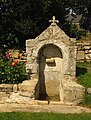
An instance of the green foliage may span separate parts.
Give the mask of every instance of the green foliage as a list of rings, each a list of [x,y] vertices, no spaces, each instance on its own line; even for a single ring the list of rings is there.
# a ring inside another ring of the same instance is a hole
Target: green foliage
[[[74,4],[70,5],[72,4],[71,3],[69,0],[63,0],[65,1],[59,0],[22,0],[23,1],[15,0],[1,0],[0,3],[0,48],[5,48],[5,45],[7,48],[11,48],[15,46],[24,47],[25,45],[25,40],[30,38],[34,38],[38,35],[46,28],[49,26],[49,19],[52,19],[52,17],[54,14],[59,21],[60,21],[59,25],[61,28],[64,24],[67,25],[65,19],[66,14],[67,16],[69,9],[68,11],[64,8],[70,8],[75,6],[76,5]],[[79,38],[80,34],[82,35],[82,32],[77,30],[77,29],[72,26],[73,27],[68,27],[71,29],[69,29],[66,27],[64,27],[65,30],[69,35],[72,34],[71,36],[73,36]],[[72,2],[73,4],[75,2],[72,0]],[[65,29],[67,28],[68,30]]]
[[[86,34],[86,31],[84,29],[80,29],[80,26],[75,24],[73,24],[70,22],[66,22],[65,25],[64,23],[62,27],[63,29],[68,35],[69,36],[72,38],[76,38],[78,40],[83,36],[87,35]]]
[[[87,30],[90,30],[91,32],[91,0],[65,0],[67,4],[67,7],[71,8],[78,14],[82,14],[82,18],[80,22],[81,26],[82,27]]]
[[[17,47],[17,46],[22,48],[23,47],[25,46],[25,40],[31,38],[31,39],[36,37],[38,35],[49,26],[49,19],[52,19],[52,17],[54,14],[59,21],[59,26],[65,30],[68,35],[72,37],[76,37],[78,39],[83,35],[84,31],[78,29],[74,26],[69,23],[70,26],[68,27],[66,19],[67,14],[69,13],[69,9],[71,8],[78,14],[82,14],[81,26],[86,29],[91,30],[91,13],[90,15],[91,7],[91,1],[89,0],[82,0],[84,1],[76,0],[63,0],[65,1],[59,0],[21,0],[23,1],[15,0],[0,0],[0,48],[5,49],[5,47],[10,48]],[[64,23],[65,25],[67,27],[64,27]],[[67,7],[68,9],[68,10],[66,9]]]
[[[78,83],[83,85],[83,86],[87,88],[87,87],[91,87],[91,63],[77,63],[77,73]]]
[[[90,107],[91,109],[91,95],[90,94],[86,94],[84,97],[84,99],[78,104],[86,107]]]
[[[90,120],[91,116],[91,114],[87,113],[77,114],[65,114],[51,113],[32,113],[24,112],[26,113],[22,112],[14,112],[8,113],[9,112],[5,113],[0,113],[0,120]]]
[[[21,83],[25,78],[25,65],[23,63],[19,62],[16,66],[12,67],[12,60],[6,60],[5,58],[1,58],[3,59],[0,59],[0,84],[5,83],[6,84],[10,84]]]
[[[91,87],[91,63],[84,62],[86,63],[77,63],[77,73],[78,83],[82,85],[86,88]],[[91,95],[86,93],[83,100],[78,104],[80,105],[88,107],[91,107]]]

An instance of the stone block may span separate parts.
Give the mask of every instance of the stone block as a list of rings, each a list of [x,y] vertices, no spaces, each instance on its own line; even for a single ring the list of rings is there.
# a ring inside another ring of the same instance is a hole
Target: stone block
[[[70,82],[68,83],[63,85],[64,93],[64,101],[67,102],[68,101],[74,103],[78,103],[83,99],[85,92],[85,88],[81,85],[80,85],[75,82]]]
[[[29,102],[32,100],[30,97],[21,95],[21,93],[19,92],[16,93],[12,92],[9,98],[7,98],[5,102],[8,103],[19,103],[17,104]]]
[[[0,101],[4,100],[2,99],[4,98],[8,98],[10,94],[11,93],[4,92],[0,92]]]
[[[38,76],[37,74],[31,74],[31,79],[35,79],[39,77]]]
[[[49,58],[51,59],[46,59],[46,63],[55,63],[55,59]]]
[[[91,58],[91,53],[88,54],[89,58]]]
[[[86,54],[90,51],[87,50],[85,50],[85,54]]]
[[[14,84],[13,87],[13,92],[17,92],[18,90],[18,84]]]
[[[88,54],[85,54],[85,58],[86,60],[90,58],[89,57]]]
[[[13,90],[13,85],[9,84],[1,84],[0,87],[0,92],[12,92]]]
[[[89,50],[90,48],[90,46],[84,46],[84,49]]]
[[[91,49],[87,52],[91,53]]]
[[[85,58],[85,54],[84,51],[78,51],[77,54],[77,60],[81,60]]]
[[[87,93],[90,94],[91,94],[91,88],[87,88]]]
[[[31,96],[36,98],[35,94],[36,96],[36,92],[39,92],[38,91],[37,86],[38,82],[36,78],[35,80],[27,80],[22,82],[24,83],[19,84],[19,90],[21,93],[21,95],[25,96],[23,95],[28,96],[30,96],[31,98]],[[36,91],[35,90],[36,88]]]

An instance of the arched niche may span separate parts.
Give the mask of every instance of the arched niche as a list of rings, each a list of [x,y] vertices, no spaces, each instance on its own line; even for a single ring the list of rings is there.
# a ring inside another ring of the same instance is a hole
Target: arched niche
[[[38,60],[39,66],[39,99],[46,99],[46,97],[50,97],[48,98],[53,99],[59,100],[59,92],[60,82],[62,74],[63,64],[62,65],[63,59],[63,57],[62,50],[55,45],[51,44],[46,44],[48,45],[45,45],[40,49],[38,54],[39,54]]]

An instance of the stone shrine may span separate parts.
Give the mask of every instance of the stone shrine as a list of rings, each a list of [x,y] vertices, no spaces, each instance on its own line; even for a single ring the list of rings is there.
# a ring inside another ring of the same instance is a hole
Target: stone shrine
[[[33,99],[45,100],[47,99],[59,101],[64,102],[71,102],[76,103],[80,102],[83,98],[85,88],[77,83],[76,82],[76,77],[75,79],[76,71],[76,40],[67,36],[64,31],[61,30],[56,23],[60,22],[57,20],[55,20],[55,16],[53,16],[53,20],[50,20],[51,24],[48,28],[37,37],[34,39],[32,39],[26,40],[26,45],[27,59],[26,68],[28,75],[29,79],[30,79],[28,84],[32,84],[34,80],[35,85],[33,90]]]

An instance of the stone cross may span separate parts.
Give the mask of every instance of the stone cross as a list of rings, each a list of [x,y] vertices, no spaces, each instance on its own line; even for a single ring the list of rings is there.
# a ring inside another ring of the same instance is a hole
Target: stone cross
[[[53,26],[57,25],[55,24],[60,22],[59,21],[55,19],[55,17],[54,15],[52,20],[49,20],[49,22],[53,22],[51,24],[53,27],[52,28],[52,32],[51,36],[52,38],[55,34],[55,27]]]
[[[59,21],[55,19],[55,17],[54,15],[52,20],[49,20],[49,22],[52,22],[52,25],[56,25],[54,24],[59,23]]]

